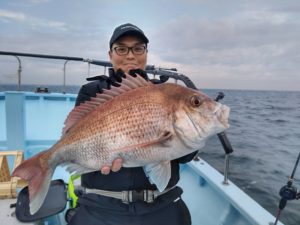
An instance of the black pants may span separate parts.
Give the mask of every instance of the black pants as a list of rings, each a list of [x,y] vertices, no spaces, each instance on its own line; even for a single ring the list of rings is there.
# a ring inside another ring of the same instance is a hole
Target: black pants
[[[68,225],[164,225],[168,224],[177,225],[191,225],[191,217],[188,208],[182,199],[178,195],[178,189],[176,190],[169,191],[173,193],[167,193],[156,199],[154,203],[136,202],[137,203],[124,204],[119,200],[102,196],[90,194],[85,197],[84,201],[79,201],[81,203],[76,213],[72,218]],[[87,203],[89,200],[91,204]]]

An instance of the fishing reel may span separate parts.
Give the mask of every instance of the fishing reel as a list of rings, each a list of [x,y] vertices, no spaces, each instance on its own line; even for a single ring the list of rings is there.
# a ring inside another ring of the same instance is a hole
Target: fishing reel
[[[300,199],[300,191],[298,191],[296,187],[292,185],[293,179],[291,178],[289,178],[289,182],[288,180],[287,185],[284,186],[280,189],[279,194],[281,197],[281,199],[279,203],[279,210],[283,210],[285,207],[287,203],[287,201],[296,200]]]
[[[297,199],[296,200],[300,199],[300,193],[295,186],[292,185],[292,181],[290,179],[287,184],[287,185],[284,186],[280,189],[279,194],[283,200],[290,201],[288,200],[293,200]]]
[[[277,214],[275,223],[273,224],[276,225],[279,220],[279,219],[281,212],[285,207],[288,201],[295,200],[299,200],[300,198],[300,193],[295,186],[293,186],[294,177],[300,158],[300,152],[299,154],[296,162],[292,173],[288,180],[287,184],[280,189],[279,194],[281,196],[281,200],[280,200]]]

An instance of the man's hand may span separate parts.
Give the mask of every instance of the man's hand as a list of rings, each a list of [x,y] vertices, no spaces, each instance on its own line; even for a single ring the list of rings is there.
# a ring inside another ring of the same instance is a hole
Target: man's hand
[[[111,82],[113,85],[118,87],[119,86],[121,85],[117,83],[121,83],[122,82],[122,78],[126,78],[126,76],[123,70],[119,69],[115,72],[112,70],[109,76],[109,78]]]
[[[145,71],[141,69],[132,69],[131,71],[130,69],[128,73],[130,73],[128,74],[134,77],[138,76],[137,75],[137,74],[144,78],[147,82],[149,79],[147,74],[146,71]]]
[[[122,79],[126,78],[126,75],[123,70],[119,69],[115,72],[112,70],[109,75],[109,79],[112,85],[115,86],[119,87],[121,82],[122,82]],[[131,69],[133,70],[129,70],[128,74],[136,78],[137,74],[144,78],[147,82],[149,79],[147,75],[146,71],[145,71],[141,69]]]
[[[111,166],[104,166],[101,168],[101,172],[103,175],[107,175],[111,172],[110,171],[116,172],[120,170],[122,166],[123,160],[120,158],[116,158],[113,162]]]

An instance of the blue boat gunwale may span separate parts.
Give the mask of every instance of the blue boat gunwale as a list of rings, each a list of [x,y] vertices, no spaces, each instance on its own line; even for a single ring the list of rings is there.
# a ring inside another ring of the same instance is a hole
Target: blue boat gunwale
[[[205,160],[201,159],[200,161],[192,161],[187,164],[193,170],[203,179],[208,182],[211,187],[225,198],[235,209],[239,211],[241,215],[245,216],[247,220],[252,222],[252,225],[256,224],[260,225],[264,224],[268,225],[273,224],[275,220],[274,216],[265,209],[253,199],[232,182],[229,180],[229,184],[223,184],[224,176],[211,166]],[[279,220],[278,225],[283,225]],[[252,216],[255,215],[255,217]]]

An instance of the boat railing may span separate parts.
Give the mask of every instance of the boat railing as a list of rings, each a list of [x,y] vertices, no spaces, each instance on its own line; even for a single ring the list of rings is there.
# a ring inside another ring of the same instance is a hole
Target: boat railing
[[[18,68],[17,72],[18,76],[18,82],[17,80],[18,86],[18,91],[22,90],[21,89],[22,79],[21,72],[22,74],[22,64],[21,57],[45,58],[50,59],[65,60],[63,67],[63,77],[62,92],[66,94],[66,71],[67,63],[70,61],[77,61],[81,62],[88,63],[88,76],[90,73],[90,64],[92,64],[105,67],[104,68],[104,75],[107,67],[111,67],[112,65],[110,62],[106,61],[95,60],[86,58],[75,57],[65,56],[54,55],[38,54],[26,53],[16,52],[0,51],[0,55],[12,56],[16,58],[18,61]]]
[[[18,79],[17,78],[18,91],[22,90],[21,89],[22,81],[22,75],[21,77],[22,69],[22,64],[21,57],[44,58],[48,59],[65,60],[63,67],[63,76],[62,93],[66,93],[66,73],[67,63],[71,61],[76,61],[86,63],[88,63],[88,77],[90,74],[90,65],[102,66],[104,69],[104,75],[106,74],[107,68],[112,67],[111,62],[107,61],[91,59],[87,58],[75,57],[55,55],[40,54],[26,53],[20,52],[0,51],[0,55],[11,56],[15,57],[17,59],[18,63],[17,75]],[[166,68],[156,67],[153,65],[147,65],[146,68],[147,73],[151,74],[155,77],[157,75],[165,76],[173,78],[176,82],[179,80],[183,80],[184,83],[188,82],[191,85],[193,85],[191,81],[187,77],[182,74],[177,73],[177,68]]]

